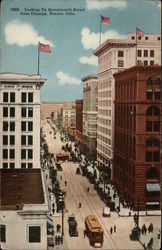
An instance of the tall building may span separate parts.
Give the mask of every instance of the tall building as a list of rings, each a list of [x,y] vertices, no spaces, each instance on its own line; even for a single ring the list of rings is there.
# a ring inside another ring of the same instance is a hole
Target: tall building
[[[96,156],[97,136],[97,88],[98,79],[96,75],[89,75],[83,78],[82,77],[83,87],[83,140],[84,152],[87,157],[91,160],[96,160]]]
[[[76,118],[76,109],[75,104],[70,104],[72,105],[65,106],[61,108],[61,124],[62,128],[63,128],[67,131],[71,128],[75,128]]]
[[[81,100],[76,100],[75,105],[76,103],[76,122],[75,137],[75,141],[78,146],[82,152],[82,141],[83,133],[82,135],[83,129],[83,99]]]
[[[10,168],[30,168],[40,168],[40,89],[44,83],[45,79],[43,79],[38,75],[29,75],[13,73],[0,73],[0,117],[2,118],[0,122],[0,167],[5,169]]]
[[[156,64],[161,65],[161,38],[160,34],[144,34],[143,36],[137,35],[137,47],[136,44],[136,34],[132,33],[128,33],[125,39],[108,39],[102,44],[94,51],[94,55],[98,56],[98,108],[97,147],[97,161],[105,165],[111,162],[111,166],[112,166],[114,151],[114,103],[115,93],[114,89],[115,85],[113,74],[124,69],[136,65],[136,63],[144,65],[152,65]]]
[[[160,97],[161,71],[161,66],[141,66],[132,67],[122,72],[114,74],[115,80],[115,146],[114,155],[113,178],[113,183],[128,203],[132,204],[136,210],[160,209],[160,173],[161,169],[160,156]]]

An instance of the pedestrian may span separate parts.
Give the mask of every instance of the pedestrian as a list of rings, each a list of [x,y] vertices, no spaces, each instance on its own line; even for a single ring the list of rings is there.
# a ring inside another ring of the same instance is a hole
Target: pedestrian
[[[151,222],[150,226],[150,230],[152,231],[149,231],[153,233],[153,228],[154,230],[153,225]]]
[[[63,236],[60,237],[61,244],[63,244]]]
[[[114,225],[114,233],[116,233],[116,225]]]
[[[160,229],[158,232],[158,239],[160,239]]]
[[[87,192],[89,192],[89,186],[87,189]]]
[[[57,246],[58,242],[58,238],[56,234],[55,239],[55,243]]]
[[[111,235],[113,232],[113,228],[111,226],[110,231]]]
[[[79,202],[79,208],[81,208],[81,202]]]
[[[60,176],[60,180],[62,180],[62,176]]]
[[[58,236],[58,245],[60,245],[60,236]]]
[[[84,230],[84,239],[86,235],[86,230]]]
[[[65,181],[65,186],[67,186],[67,181]]]

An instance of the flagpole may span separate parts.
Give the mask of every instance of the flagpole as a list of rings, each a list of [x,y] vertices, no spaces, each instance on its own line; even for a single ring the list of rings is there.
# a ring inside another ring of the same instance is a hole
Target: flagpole
[[[38,74],[39,76],[39,72],[40,58],[40,42],[38,42]]]
[[[99,45],[101,45],[101,14],[100,17],[100,34]]]
[[[136,29],[136,50],[135,54],[136,58],[135,59],[135,65],[137,65],[137,27]]]

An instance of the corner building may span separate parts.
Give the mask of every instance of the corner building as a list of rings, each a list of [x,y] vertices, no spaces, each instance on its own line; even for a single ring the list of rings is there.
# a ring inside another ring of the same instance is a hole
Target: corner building
[[[113,178],[113,183],[114,185],[124,197],[127,202],[133,205],[134,209],[147,210],[160,209],[160,174],[161,169],[160,156],[160,97],[161,71],[161,66],[141,66],[143,65],[130,68],[122,72],[114,74],[115,80],[115,146],[114,155]]]
[[[112,167],[114,155],[114,110],[115,88],[115,81],[113,75],[115,73],[131,67],[137,64],[148,65],[152,65],[156,64],[161,65],[161,38],[160,34],[146,34],[143,36],[137,36],[137,47],[136,44],[136,33],[128,33],[125,39],[108,39],[95,50],[94,53],[98,58],[98,112],[97,135],[97,159],[98,163],[106,165],[110,162]]]
[[[40,89],[44,83],[45,79],[41,79],[40,75],[31,75],[12,73],[0,73],[0,115],[1,119],[0,124],[0,168],[6,169],[21,168],[23,169],[40,168]]]

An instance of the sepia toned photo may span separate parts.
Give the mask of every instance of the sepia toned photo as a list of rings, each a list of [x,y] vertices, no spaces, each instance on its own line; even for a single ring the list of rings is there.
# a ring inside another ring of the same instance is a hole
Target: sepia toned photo
[[[0,0],[0,250],[89,250],[93,249],[112,250],[161,250],[161,221],[162,199],[161,191],[162,181],[161,170],[162,160],[162,87],[161,50],[161,0],[156,0]]]

